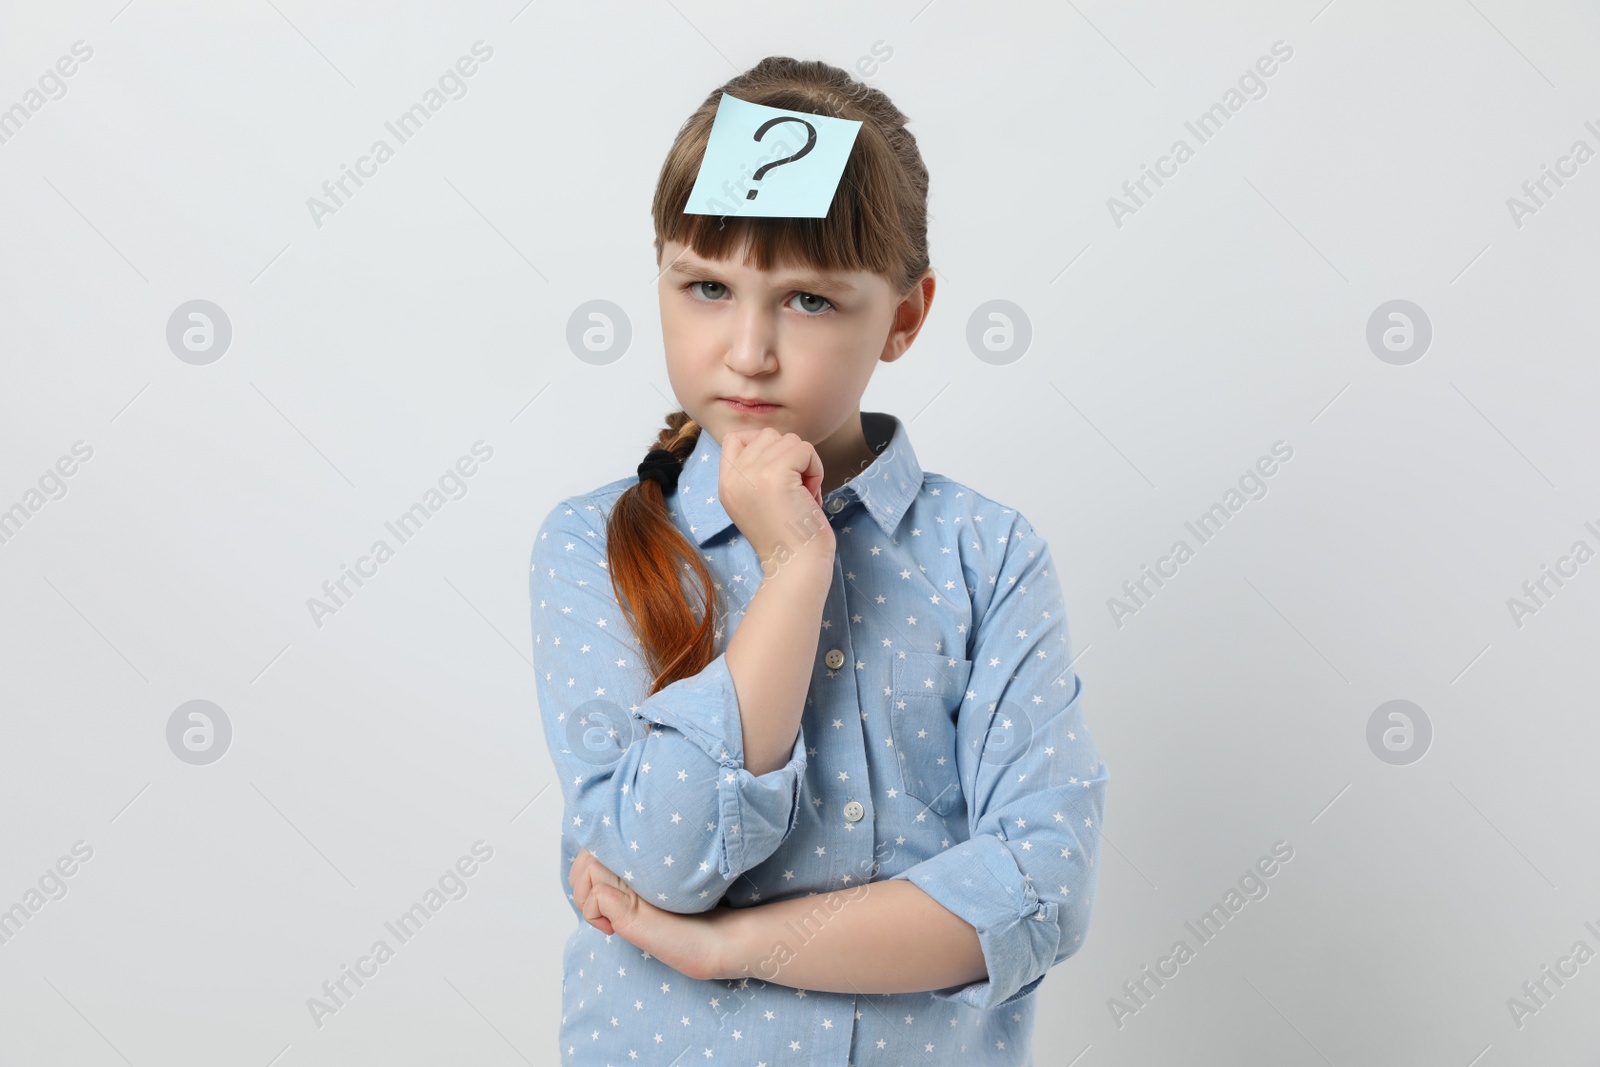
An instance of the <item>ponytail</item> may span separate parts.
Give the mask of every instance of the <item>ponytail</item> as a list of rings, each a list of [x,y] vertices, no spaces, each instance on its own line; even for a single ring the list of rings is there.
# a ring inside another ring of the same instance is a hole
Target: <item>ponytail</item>
[[[640,643],[653,677],[648,695],[704,669],[714,657],[714,599],[712,578],[697,547],[674,525],[668,513],[664,487],[648,477],[624,490],[610,511],[606,526],[608,568],[614,592]],[[684,410],[671,413],[652,448],[672,453],[682,465],[693,452],[703,430]],[[690,571],[699,592],[698,619],[680,577],[680,571]]]

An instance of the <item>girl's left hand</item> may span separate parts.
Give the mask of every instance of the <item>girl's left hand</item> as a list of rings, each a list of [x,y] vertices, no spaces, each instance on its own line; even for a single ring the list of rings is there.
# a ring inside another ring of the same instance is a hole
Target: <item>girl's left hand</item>
[[[742,977],[730,972],[726,962],[727,924],[734,910],[721,905],[706,914],[686,915],[667,911],[642,900],[626,881],[613,873],[585,849],[580,849],[568,873],[574,901],[588,923],[607,935],[615,933],[689,978],[704,980]]]

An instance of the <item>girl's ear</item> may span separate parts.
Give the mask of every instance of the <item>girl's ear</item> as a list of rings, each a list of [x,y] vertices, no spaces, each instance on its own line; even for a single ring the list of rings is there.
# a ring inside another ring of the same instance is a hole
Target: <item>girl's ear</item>
[[[912,344],[926,320],[930,311],[936,286],[936,279],[931,266],[919,276],[916,282],[896,307],[892,326],[879,359],[884,362],[892,362],[899,358]]]

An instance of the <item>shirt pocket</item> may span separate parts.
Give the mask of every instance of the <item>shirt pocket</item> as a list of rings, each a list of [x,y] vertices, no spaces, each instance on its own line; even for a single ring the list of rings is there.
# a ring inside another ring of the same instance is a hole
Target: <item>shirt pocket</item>
[[[970,660],[938,654],[908,652],[893,658],[890,722],[902,791],[942,816],[960,811],[964,803],[956,757],[956,718],[963,700],[972,665]]]

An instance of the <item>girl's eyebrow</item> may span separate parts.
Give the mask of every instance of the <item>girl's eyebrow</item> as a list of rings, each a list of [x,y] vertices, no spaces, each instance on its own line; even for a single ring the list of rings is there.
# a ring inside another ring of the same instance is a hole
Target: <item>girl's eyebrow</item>
[[[856,287],[837,277],[813,272],[778,278],[775,284],[787,288],[796,288],[805,291],[830,291],[850,293],[856,292]],[[680,261],[674,263],[670,269],[675,274],[701,281],[720,281],[723,276],[717,268]]]

